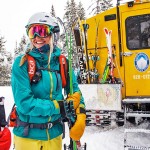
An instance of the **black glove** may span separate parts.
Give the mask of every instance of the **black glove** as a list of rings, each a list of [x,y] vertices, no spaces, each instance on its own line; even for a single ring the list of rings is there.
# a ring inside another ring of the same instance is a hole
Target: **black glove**
[[[61,113],[62,117],[67,117],[67,112],[68,114],[69,110],[68,106],[67,101],[63,100],[59,101],[58,102],[60,110],[60,115]]]
[[[5,114],[4,103],[4,97],[0,97],[0,127],[5,127],[7,124],[6,119],[4,118],[6,118]]]
[[[62,101],[58,101],[59,106],[60,110],[60,114],[62,115],[62,118],[71,120],[71,122],[74,122],[75,120],[76,114],[75,116],[75,111],[73,106],[73,102],[71,100],[69,103],[65,100],[60,100]]]

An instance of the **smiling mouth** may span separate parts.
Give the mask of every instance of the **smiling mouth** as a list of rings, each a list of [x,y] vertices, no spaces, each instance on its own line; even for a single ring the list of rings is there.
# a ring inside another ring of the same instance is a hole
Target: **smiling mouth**
[[[42,44],[46,42],[44,42],[34,42],[37,44]]]

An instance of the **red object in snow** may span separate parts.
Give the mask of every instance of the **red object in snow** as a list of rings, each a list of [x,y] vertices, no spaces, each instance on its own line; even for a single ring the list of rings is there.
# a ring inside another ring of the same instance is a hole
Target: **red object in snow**
[[[11,141],[11,134],[10,130],[6,127],[5,126],[4,130],[0,131],[0,150],[9,150],[10,149]]]

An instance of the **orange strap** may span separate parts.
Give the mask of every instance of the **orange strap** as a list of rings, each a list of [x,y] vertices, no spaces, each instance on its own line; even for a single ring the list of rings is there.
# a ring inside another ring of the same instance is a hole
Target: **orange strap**
[[[62,82],[62,87],[64,88],[65,87],[67,82],[66,83],[67,75],[67,66],[66,57],[64,55],[60,55],[59,58],[60,67],[60,71]]]
[[[60,73],[62,81],[62,86],[63,88],[66,86],[67,80],[66,82],[67,77],[67,73],[68,67],[67,66],[66,57],[64,55],[60,55],[59,57],[60,69]],[[26,55],[28,63],[28,74],[31,82],[32,80],[32,79],[35,73],[36,69],[36,64],[35,59],[31,56],[27,54]]]
[[[16,123],[17,119],[17,116],[18,118],[17,114],[15,105],[14,105],[10,114],[9,118],[9,122],[8,126],[11,127],[16,127],[17,125],[17,121]]]
[[[32,80],[32,79],[35,73],[36,68],[36,64],[35,59],[31,56],[27,54],[26,55],[28,63],[28,74],[31,82]]]

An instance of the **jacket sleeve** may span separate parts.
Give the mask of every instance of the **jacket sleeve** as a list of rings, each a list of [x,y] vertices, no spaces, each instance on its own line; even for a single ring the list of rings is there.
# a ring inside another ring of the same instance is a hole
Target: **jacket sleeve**
[[[43,99],[35,98],[31,89],[30,80],[28,75],[27,62],[26,62],[21,66],[19,66],[21,58],[22,57],[17,57],[12,67],[12,75],[11,80],[12,90],[14,98],[15,103],[17,107],[17,110],[21,112],[23,114],[31,116],[51,116],[54,114],[59,114],[60,112],[60,110],[57,102],[53,101],[52,101],[49,99]]]

